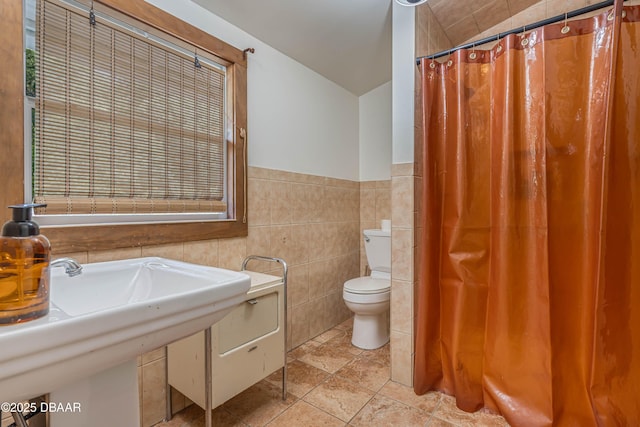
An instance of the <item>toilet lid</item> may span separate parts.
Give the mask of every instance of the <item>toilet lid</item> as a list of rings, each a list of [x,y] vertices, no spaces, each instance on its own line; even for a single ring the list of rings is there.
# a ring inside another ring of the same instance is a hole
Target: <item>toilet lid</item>
[[[344,290],[351,293],[362,294],[368,294],[384,292],[390,289],[390,280],[386,279],[373,278],[369,276],[365,277],[361,277],[349,280],[344,285]]]

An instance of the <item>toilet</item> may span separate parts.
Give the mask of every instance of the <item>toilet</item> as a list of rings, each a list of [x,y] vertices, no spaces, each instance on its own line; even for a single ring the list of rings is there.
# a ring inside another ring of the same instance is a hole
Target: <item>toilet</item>
[[[371,275],[352,279],[344,283],[343,296],[346,306],[355,313],[352,337],[352,345],[364,349],[376,349],[386,344],[389,340],[389,318],[391,271],[391,232],[384,230],[364,230],[364,244]]]

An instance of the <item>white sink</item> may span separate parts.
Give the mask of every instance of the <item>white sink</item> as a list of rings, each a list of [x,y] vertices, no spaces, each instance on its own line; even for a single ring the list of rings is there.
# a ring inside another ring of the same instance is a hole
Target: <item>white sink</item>
[[[25,399],[51,392],[71,383],[133,359],[139,355],[205,329],[219,320],[235,306],[243,301],[250,284],[249,276],[242,273],[159,258],[142,258],[90,264],[84,264],[81,276],[67,277],[62,269],[56,268],[51,271],[51,309],[48,316],[22,324],[0,327],[0,402]]]

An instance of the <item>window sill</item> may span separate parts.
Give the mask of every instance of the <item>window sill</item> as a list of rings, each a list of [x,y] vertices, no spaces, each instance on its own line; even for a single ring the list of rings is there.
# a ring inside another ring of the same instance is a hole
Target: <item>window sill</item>
[[[237,220],[223,220],[219,221],[180,223],[145,224],[125,225],[100,225],[63,227],[45,226],[41,227],[41,233],[50,240],[53,251],[57,253],[65,253],[158,245],[210,239],[240,237],[246,237],[248,229],[247,224]]]

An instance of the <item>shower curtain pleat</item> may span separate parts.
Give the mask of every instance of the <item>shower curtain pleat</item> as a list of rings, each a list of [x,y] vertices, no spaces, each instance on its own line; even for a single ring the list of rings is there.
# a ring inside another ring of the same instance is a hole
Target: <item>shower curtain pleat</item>
[[[458,407],[471,412],[484,407],[503,414],[511,425],[629,425],[640,421],[640,195],[640,32],[640,6],[625,7],[625,19],[607,20],[607,13],[570,23],[570,33],[563,34],[564,22],[528,32],[525,45],[521,36],[510,35],[489,51],[458,50],[443,64],[424,59],[421,64],[424,142],[422,149],[422,233],[416,302],[414,390],[419,394],[436,389],[455,396]]]
[[[640,212],[640,95],[640,24],[640,8],[625,8],[626,16],[621,26],[619,47],[616,64],[615,86],[612,99],[609,162],[606,184],[605,220],[603,224],[602,283],[597,297],[593,371],[591,386],[594,408],[602,425],[631,425],[640,423]]]

